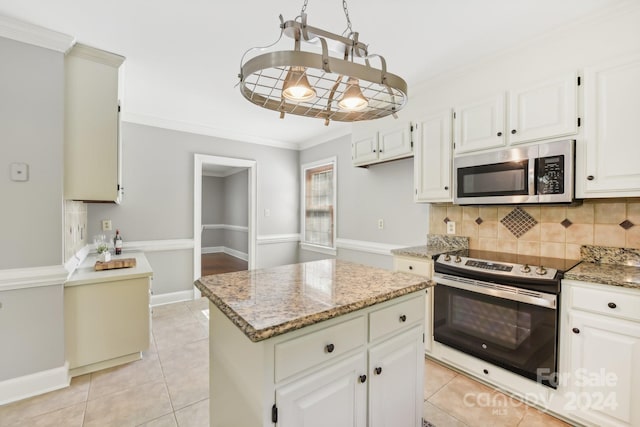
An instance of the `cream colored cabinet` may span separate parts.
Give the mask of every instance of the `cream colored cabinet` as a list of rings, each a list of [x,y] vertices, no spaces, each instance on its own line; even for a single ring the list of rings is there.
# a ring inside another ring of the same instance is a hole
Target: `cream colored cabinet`
[[[64,286],[65,353],[71,376],[76,376],[140,359],[142,352],[149,348],[151,333],[150,298],[151,291],[152,271],[142,252],[125,255],[136,259],[136,266],[131,268],[100,271],[92,271],[97,257],[91,254],[77,269]]]
[[[210,354],[211,396],[218,397],[210,399],[211,426],[245,425],[305,427],[336,426],[362,427],[391,425],[401,427],[420,427],[422,414],[424,354],[422,348],[424,313],[424,294],[420,291],[259,342],[252,342],[214,305],[210,303]]]
[[[580,144],[577,148],[580,155],[576,172],[576,187],[577,197],[583,198],[598,197],[640,197],[640,169],[638,161],[640,157],[640,145],[638,141],[636,125],[640,112],[640,55],[622,58],[585,69],[585,136],[584,153]]]
[[[118,74],[124,58],[120,56],[83,45],[77,43],[65,57],[65,127],[64,150],[64,199],[71,200],[106,202],[119,202],[122,188],[120,164],[121,156],[119,127]]]
[[[530,85],[505,92],[457,107],[454,114],[455,128],[454,146],[456,154],[489,149],[576,134],[578,126],[578,82],[577,73],[571,72]]]
[[[560,352],[564,357],[560,371],[565,400],[564,409],[587,425],[602,426],[640,426],[640,408],[637,404],[637,398],[640,394],[640,305],[640,292],[618,287],[572,281],[563,281],[563,314]]]
[[[394,265],[394,271],[397,271],[414,274],[431,279],[433,275],[433,260],[426,258],[422,258],[396,255],[393,257]],[[430,288],[425,291],[426,295],[424,310],[425,312],[425,328],[424,351],[428,354],[432,352],[433,344],[433,288]]]
[[[371,128],[369,123],[363,131],[354,133],[352,141],[352,161],[354,166],[364,166],[412,156],[413,152],[412,129],[411,123],[404,122],[385,129],[380,130]]]
[[[415,131],[417,142],[415,146],[414,163],[414,183],[415,187],[414,202],[450,202],[452,198],[452,178],[451,174],[452,162],[452,111],[448,109],[427,117],[415,125]]]

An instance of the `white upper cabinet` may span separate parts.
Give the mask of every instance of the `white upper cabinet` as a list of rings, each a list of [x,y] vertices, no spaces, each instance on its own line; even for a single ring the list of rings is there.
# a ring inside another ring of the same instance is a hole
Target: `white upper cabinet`
[[[373,121],[368,123],[359,123],[354,126],[354,131],[352,137],[352,161],[354,166],[367,166],[371,164],[379,163],[402,158],[411,157],[413,153],[412,128],[411,123],[404,121],[394,121],[391,126],[384,127]]]
[[[615,60],[585,69],[585,144],[583,156],[578,162],[578,168],[576,172],[577,197],[640,197],[640,139],[638,135],[638,120],[640,116],[640,54]]]
[[[68,200],[107,202],[119,202],[121,191],[118,83],[118,71],[125,58],[121,56],[82,45],[76,44],[65,58],[65,131],[64,154],[65,158],[64,197]]]
[[[509,121],[508,136],[510,144],[515,144],[573,134],[577,133],[577,73],[571,73],[529,87],[509,91]]]
[[[414,183],[415,187],[414,202],[448,202],[452,200],[451,170],[452,148],[452,112],[449,108],[428,117],[416,124],[415,128],[416,142],[414,158]]]
[[[455,154],[484,150],[539,140],[556,138],[576,134],[578,125],[577,108],[577,88],[578,84],[577,73],[572,72],[519,89],[514,89],[475,102],[460,106],[455,109]],[[505,106],[508,102],[508,109],[505,115]]]
[[[461,153],[504,146],[506,142],[504,133],[505,117],[505,94],[501,94],[487,98],[468,104],[456,108],[455,117],[455,149],[456,153]]]

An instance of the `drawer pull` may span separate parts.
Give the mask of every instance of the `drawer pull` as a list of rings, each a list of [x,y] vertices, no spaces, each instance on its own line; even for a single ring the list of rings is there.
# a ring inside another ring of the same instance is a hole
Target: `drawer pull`
[[[399,318],[400,321],[402,322],[406,322],[407,318],[406,315],[401,315]]]
[[[376,367],[374,370],[374,371],[376,375],[380,375],[382,371],[382,368],[380,367]]]
[[[578,334],[580,333],[580,330],[577,328],[573,328],[572,331],[573,333]]]
[[[327,346],[326,344],[325,350],[327,353],[331,353],[333,352],[335,348],[334,344],[328,344]]]
[[[486,375],[490,374],[489,373],[489,371],[487,369],[483,369],[483,373]]]
[[[367,378],[367,376],[365,375],[360,375],[359,378],[360,383],[365,383]]]
[[[611,302],[609,302],[608,305],[609,308],[614,309],[618,306],[615,303]]]

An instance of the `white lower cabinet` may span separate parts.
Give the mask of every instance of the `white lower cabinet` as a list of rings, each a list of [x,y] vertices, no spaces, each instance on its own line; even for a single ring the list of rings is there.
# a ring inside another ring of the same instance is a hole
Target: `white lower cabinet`
[[[370,380],[369,389],[369,427],[376,427],[392,426],[396,427],[421,425],[421,416],[423,401],[422,390],[424,363],[415,363],[423,358],[422,328],[416,327],[404,333],[372,347],[369,352],[369,376]]]
[[[414,274],[431,279],[433,274],[433,261],[427,258],[423,258],[394,255],[394,271],[397,271]],[[424,351],[428,354],[432,352],[433,342],[433,287],[424,291],[426,295],[425,302],[425,328]]]
[[[360,353],[345,359],[329,367],[318,371],[276,389],[276,399],[278,411],[278,425],[282,427],[323,427],[327,426],[344,427],[366,427],[367,394],[366,379],[366,359],[364,354]]]
[[[561,383],[564,388],[564,409],[571,415],[587,425],[602,426],[640,426],[640,407],[637,403],[640,393],[640,293],[618,287],[564,281],[563,288],[565,299],[563,305],[565,322],[562,331],[561,350],[564,354],[565,365],[561,372]]]
[[[421,427],[422,420],[424,355],[423,350],[424,290],[259,342],[252,342],[214,305],[210,303],[210,396],[211,426],[316,427],[363,427],[368,426]]]

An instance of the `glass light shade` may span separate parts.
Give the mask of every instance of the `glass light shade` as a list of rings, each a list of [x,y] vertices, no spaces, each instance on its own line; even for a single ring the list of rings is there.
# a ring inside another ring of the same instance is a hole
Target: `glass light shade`
[[[316,92],[310,85],[303,67],[290,67],[284,82],[282,93],[285,98],[296,102],[309,100],[316,96]]]
[[[364,109],[368,106],[368,101],[362,93],[357,79],[350,78],[347,82],[347,88],[338,104],[340,108],[349,111],[360,111]]]

